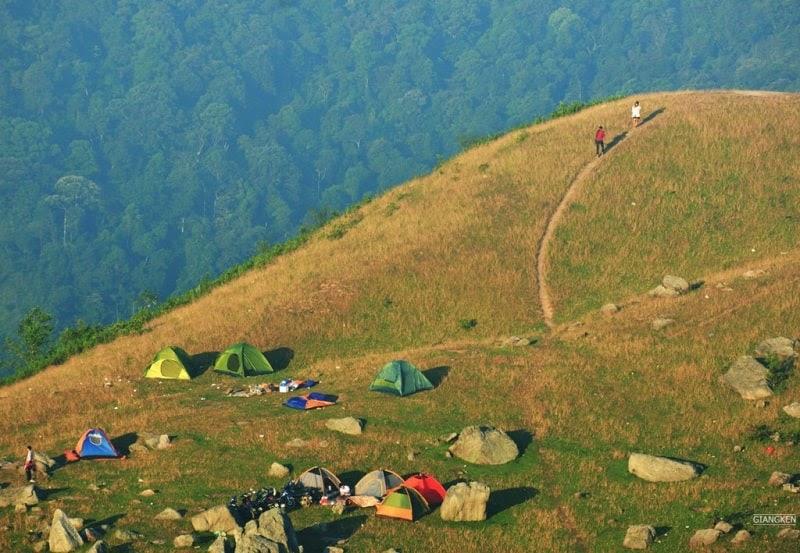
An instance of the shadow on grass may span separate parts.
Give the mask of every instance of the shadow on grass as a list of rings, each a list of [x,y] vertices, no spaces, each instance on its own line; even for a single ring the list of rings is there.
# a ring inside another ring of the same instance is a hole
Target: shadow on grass
[[[640,127],[655,118],[666,110],[666,108],[664,107],[660,107],[647,115],[645,118],[640,121],[639,126]]]
[[[196,354],[191,357],[191,365],[192,363],[191,371],[192,377],[195,378],[200,376],[212,368],[213,364],[220,353],[216,351],[209,351]]]
[[[279,371],[286,369],[294,357],[295,353],[293,349],[286,347],[280,347],[263,353],[264,355],[274,370]]]
[[[658,526],[654,527],[656,534],[656,538],[662,537],[668,533],[672,528],[671,526]]]
[[[529,446],[533,441],[533,434],[529,431],[522,429],[506,432],[511,439],[518,447],[520,456],[524,454]]]
[[[433,385],[434,389],[439,387],[442,382],[446,379],[450,371],[450,366],[440,366],[436,367],[422,371],[424,375]]]
[[[112,439],[111,440],[113,445],[119,453],[121,455],[127,456],[130,455],[130,446],[138,440],[138,434],[134,432],[130,432]]]
[[[615,135],[612,140],[605,146],[605,152],[607,153],[626,138],[629,135],[627,130]],[[649,114],[645,118],[641,120],[637,128],[642,126],[648,122],[652,120],[665,111],[666,108],[662,107],[655,110]]]
[[[496,491],[492,490],[489,499],[487,506],[487,518],[491,518],[496,515],[510,508],[523,503],[533,498],[539,493],[537,489],[532,487],[515,487]]]
[[[66,487],[61,487],[59,488],[37,488],[43,500],[51,500],[57,498],[58,495],[68,491],[72,488]]]
[[[333,521],[320,523],[301,530],[297,533],[299,542],[307,553],[322,553],[327,546],[334,545],[338,540],[349,539],[367,520],[367,515],[355,515],[353,516],[343,517]]]
[[[94,520],[89,520],[86,524],[86,528],[99,528],[104,525],[106,525],[109,527],[113,527],[115,523],[125,516],[126,513],[118,513],[102,519]]]
[[[135,553],[133,546],[130,542],[123,544],[111,547],[109,551],[112,553]]]
[[[339,476],[342,483],[347,485],[351,487],[351,490],[354,490],[356,484],[360,479],[364,477],[366,473],[360,470],[352,470],[341,473]]]

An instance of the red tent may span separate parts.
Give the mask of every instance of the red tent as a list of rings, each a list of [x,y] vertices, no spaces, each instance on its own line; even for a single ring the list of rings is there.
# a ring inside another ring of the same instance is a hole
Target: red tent
[[[440,482],[434,476],[424,473],[419,473],[406,479],[404,485],[417,490],[425,499],[429,505],[434,506],[441,504],[445,499],[446,491]]]

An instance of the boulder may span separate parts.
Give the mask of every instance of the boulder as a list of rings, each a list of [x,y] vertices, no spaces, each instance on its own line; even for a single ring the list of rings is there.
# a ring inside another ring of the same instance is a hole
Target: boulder
[[[39,500],[40,492],[33,484],[30,484],[18,487],[10,487],[0,491],[0,508],[6,507],[12,505],[19,505],[32,506],[38,504]]]
[[[283,478],[287,477],[290,473],[289,467],[288,467],[276,462],[273,462],[270,467],[268,474],[268,476],[278,478]]]
[[[796,418],[800,418],[800,402],[795,401],[790,404],[783,407],[784,412],[791,417]]]
[[[211,544],[208,549],[208,553],[234,553],[234,548],[231,543],[226,536],[218,536]]]
[[[672,319],[666,318],[655,318],[651,323],[651,328],[656,331],[661,330],[666,327],[676,322]]]
[[[792,540],[796,540],[800,539],[800,529],[790,528],[784,528],[778,532],[777,536],[779,539]]]
[[[193,547],[195,540],[194,536],[191,534],[183,534],[174,538],[173,543],[174,548],[178,549],[183,548],[189,548]]]
[[[172,521],[181,520],[183,517],[179,512],[174,509],[170,508],[166,508],[154,517],[154,520],[168,521]]]
[[[151,450],[160,450],[168,448],[171,446],[171,441],[168,434],[161,434],[148,432],[139,433],[136,443],[132,445],[130,449],[140,451],[144,448]]]
[[[219,505],[205,511],[191,518],[191,524],[195,531],[200,532],[219,532],[232,533],[238,526],[233,516],[225,505]]]
[[[70,516],[69,521],[75,529],[79,532],[84,529],[84,519],[75,517],[75,518],[71,517]]]
[[[490,488],[484,484],[478,482],[462,483],[450,487],[447,491],[444,501],[440,509],[441,520],[456,521],[481,521],[486,519],[487,504],[490,496]]]
[[[73,526],[63,511],[56,509],[54,513],[48,538],[48,542],[49,550],[53,553],[68,553],[74,551],[79,548],[84,544],[83,540],[78,532]]]
[[[647,293],[653,297],[665,298],[669,298],[678,296],[679,294],[676,290],[664,287],[663,285],[659,285]]]
[[[623,547],[629,549],[643,550],[649,548],[656,536],[656,531],[654,527],[649,525],[636,525],[628,527],[623,543]]]
[[[612,315],[618,312],[620,309],[616,304],[612,303],[607,303],[600,308],[600,312],[606,315]]]
[[[661,285],[665,288],[671,290],[673,290],[679,294],[682,294],[689,291],[690,287],[689,282],[681,277],[671,275],[667,275],[663,277]]]
[[[701,467],[693,462],[639,453],[632,453],[629,458],[628,465],[628,471],[638,477],[651,482],[673,482],[687,480],[697,477],[701,472]]]
[[[503,431],[487,426],[469,426],[462,431],[456,441],[449,449],[454,455],[471,463],[494,465],[503,464],[513,460],[520,454],[515,442]]]
[[[737,531],[733,538],[731,540],[731,544],[740,544],[750,540],[751,534],[746,530],[742,529],[742,530]]]
[[[690,539],[689,544],[690,548],[695,548],[709,546],[716,542],[721,534],[720,530],[712,529],[702,529],[696,531]]]
[[[285,550],[282,550],[280,544],[277,543],[257,534],[243,536],[238,542],[235,549],[236,553],[285,553]]]
[[[768,485],[779,488],[788,483],[792,480],[792,475],[790,474],[778,471],[774,471],[771,475],[768,481]]]
[[[730,533],[733,529],[733,525],[725,521],[719,521],[715,524],[714,529],[719,531],[724,534]]]
[[[458,438],[458,434],[453,432],[453,433],[444,434],[438,438],[438,441],[442,443],[451,443],[457,439]]]
[[[143,497],[151,497],[155,495],[157,493],[153,490],[148,488],[140,492],[139,495]]]
[[[283,513],[277,508],[272,508],[261,514],[258,520],[258,534],[280,545],[280,549],[281,553],[294,553],[299,551],[297,538],[291,521],[288,516]]]
[[[797,356],[796,345],[795,341],[785,337],[777,337],[763,340],[756,346],[755,355],[757,359],[766,361],[771,359],[775,359],[781,362],[789,360],[794,360]]]
[[[353,417],[346,417],[342,418],[328,419],[325,424],[328,429],[350,435],[360,435],[362,432],[362,424],[360,420]]]
[[[741,356],[733,363],[728,372],[723,375],[722,380],[736,391],[743,399],[750,400],[757,400],[772,396],[772,391],[768,384],[768,378],[771,372],[754,358],[750,356]]]

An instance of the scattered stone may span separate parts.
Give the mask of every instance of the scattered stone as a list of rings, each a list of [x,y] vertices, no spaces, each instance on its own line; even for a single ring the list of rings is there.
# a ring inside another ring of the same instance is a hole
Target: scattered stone
[[[749,279],[753,279],[758,278],[765,275],[767,273],[763,270],[759,269],[755,270],[749,270],[743,273],[742,277],[749,280]]]
[[[265,537],[255,534],[246,535],[237,541],[236,549],[236,553],[284,553],[285,551],[280,548],[280,545]]]
[[[121,529],[117,529],[114,533],[114,538],[121,542],[132,542],[142,540],[143,536],[137,532],[130,530]]]
[[[725,521],[719,521],[715,524],[714,529],[719,531],[724,534],[728,534],[733,530],[733,526],[729,523]]]
[[[500,342],[502,346],[519,347],[523,347],[531,345],[531,340],[529,339],[516,336],[512,336]]]
[[[444,443],[451,443],[457,439],[458,438],[458,434],[454,432],[446,434],[445,434],[441,436],[438,438],[439,442]]]
[[[168,434],[161,434],[148,432],[144,432],[139,435],[135,444],[132,445],[140,446],[135,448],[131,445],[131,450],[141,450],[141,446],[149,450],[161,450],[169,448],[171,445],[171,440]]]
[[[344,553],[344,549],[340,547],[334,546],[326,546],[324,550],[323,549],[323,553]]]
[[[775,337],[763,341],[758,344],[755,350],[755,357],[761,361],[767,361],[772,359],[776,359],[782,362],[795,359],[798,355],[795,349],[797,345],[794,340],[784,337]]]
[[[690,289],[690,284],[684,279],[677,276],[667,275],[663,277],[661,285],[665,288],[671,290],[673,290],[679,294],[682,294],[686,292]]]
[[[778,532],[777,537],[780,539],[792,540],[796,540],[800,539],[800,529],[788,528],[784,528]]]
[[[171,508],[166,508],[155,516],[153,520],[172,521],[181,520],[183,517],[179,512]]]
[[[132,444],[129,447],[129,451],[133,453],[140,453],[145,452],[145,453],[150,451],[151,450],[144,445],[140,443],[137,442]]]
[[[39,490],[32,484],[16,487],[11,487],[0,490],[0,508],[7,507],[13,505],[19,505],[32,506],[38,504],[39,500]]]
[[[191,518],[192,526],[196,532],[219,532],[232,533],[238,526],[233,516],[225,505],[219,505],[205,511]]]
[[[738,531],[737,531],[731,541],[732,544],[740,544],[748,541],[751,539],[751,535],[749,531],[743,529]]]
[[[481,521],[486,519],[486,509],[490,494],[490,488],[484,484],[477,482],[466,483],[462,482],[450,487],[447,491],[445,498],[440,509],[441,520],[458,521]]]
[[[637,453],[632,453],[629,458],[628,465],[628,471],[638,477],[645,480],[653,482],[671,482],[687,480],[697,477],[701,471],[700,466],[692,462],[645,454]]]
[[[658,285],[647,293],[653,297],[665,298],[669,298],[678,296],[679,294],[676,290],[664,287],[663,285]]]
[[[620,311],[620,307],[613,303],[607,303],[600,308],[600,312],[605,315],[612,315]]]
[[[782,485],[782,490],[792,493],[800,493],[800,485],[792,483],[786,483]]]
[[[770,439],[774,442],[780,442],[781,438],[781,436],[779,432],[776,432],[770,435]]]
[[[656,331],[661,330],[666,327],[674,323],[674,319],[664,318],[655,318],[651,323],[651,328]]]
[[[290,468],[277,462],[273,462],[270,467],[268,474],[268,476],[282,479],[286,477],[290,474]]]
[[[573,494],[574,499],[585,499],[589,497],[590,493],[586,491],[578,491]]]
[[[740,445],[736,445],[733,447],[733,451],[737,453],[743,451],[743,447]]]
[[[183,534],[174,538],[173,542],[173,546],[177,549],[184,548],[189,548],[193,547],[195,540],[194,536],[191,534]]]
[[[469,426],[462,431],[456,441],[449,449],[455,456],[474,464],[485,464],[494,465],[503,464],[515,459],[520,454],[515,442],[504,432],[489,426]]]
[[[407,455],[407,459],[410,461],[414,461],[416,457],[417,453],[416,451],[410,451]]]
[[[73,527],[79,532],[84,529],[84,519],[82,518],[69,518],[69,520]]]
[[[739,393],[742,398],[748,400],[757,400],[772,396],[772,391],[767,382],[770,371],[760,363],[753,357],[748,356],[740,356],[732,365],[728,372],[723,375],[723,381]]]
[[[769,404],[769,402],[764,400],[760,400],[756,402],[756,407],[760,409],[762,409],[766,408]]]
[[[643,550],[648,549],[655,539],[656,531],[654,527],[649,525],[636,525],[628,527],[623,543],[623,547],[629,549]]]
[[[155,495],[156,493],[157,492],[151,489],[146,489],[142,491],[141,491],[139,495],[143,497],[151,497]]]
[[[393,548],[391,548],[381,552],[384,553],[400,553],[399,551]]]
[[[212,544],[208,547],[208,553],[233,553],[233,548],[231,543],[226,536],[218,536]]]
[[[778,471],[774,471],[771,475],[768,481],[768,485],[779,488],[788,483],[792,480],[792,475],[782,472]]]
[[[83,540],[76,529],[72,525],[69,519],[61,509],[56,509],[54,513],[48,539],[49,550],[53,553],[69,553],[79,548],[84,544]]]
[[[48,542],[44,540],[40,540],[40,541],[35,542],[32,546],[33,551],[36,553],[41,553],[46,551],[48,547]]]
[[[800,402],[795,401],[790,404],[783,407],[784,412],[791,417],[796,418],[800,418]]]
[[[27,507],[25,504],[21,503],[16,503],[14,509],[16,514],[17,513],[26,513],[27,511]]]
[[[297,448],[307,447],[308,443],[307,441],[300,438],[296,438],[284,444],[288,447]]]
[[[722,533],[718,530],[714,529],[704,529],[700,530],[697,530],[690,539],[689,545],[692,548],[702,547],[714,544]]]
[[[343,417],[345,418],[328,419],[325,424],[328,429],[350,435],[360,435],[362,432],[362,424],[361,420],[351,417]]]
[[[259,529],[258,534],[282,546],[281,551],[295,552],[298,551],[298,541],[291,521],[289,517],[276,508],[273,508],[261,514],[258,520]]]
[[[448,451],[445,452],[445,457],[448,458],[452,458],[453,456],[452,452],[448,450]]]

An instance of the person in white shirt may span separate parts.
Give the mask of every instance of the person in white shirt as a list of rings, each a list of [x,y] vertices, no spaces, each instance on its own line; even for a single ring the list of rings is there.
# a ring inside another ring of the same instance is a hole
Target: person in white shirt
[[[635,102],[631,110],[632,124],[633,127],[637,127],[639,125],[641,117],[641,107],[638,101]]]
[[[35,454],[32,448],[32,446],[28,445],[27,450],[26,457],[24,465],[25,477],[28,482],[35,482],[34,476],[36,469]]]

